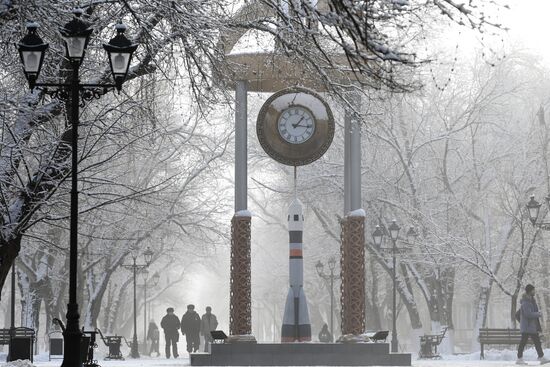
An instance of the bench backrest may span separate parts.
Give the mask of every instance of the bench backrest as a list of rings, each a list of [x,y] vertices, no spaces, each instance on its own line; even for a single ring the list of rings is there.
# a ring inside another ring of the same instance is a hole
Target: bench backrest
[[[6,344],[9,342],[10,336],[10,330],[8,329],[0,329],[0,344]]]
[[[34,329],[23,327],[18,327],[20,328],[15,328],[15,332],[14,336],[17,337],[30,337],[34,338],[35,334],[35,333]],[[0,344],[8,344],[10,340],[11,336],[11,332],[10,329],[5,328],[7,329],[0,329]]]
[[[521,331],[518,329],[509,329],[481,328],[479,331],[479,341],[483,343],[496,343],[494,344],[503,343],[512,343],[517,344],[521,339]]]

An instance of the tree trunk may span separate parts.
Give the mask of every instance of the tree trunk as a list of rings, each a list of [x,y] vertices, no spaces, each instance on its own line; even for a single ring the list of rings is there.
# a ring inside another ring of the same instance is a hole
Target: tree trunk
[[[1,290],[2,290],[9,273],[14,262],[19,253],[21,244],[21,236],[17,236],[17,237],[6,240],[0,237],[0,294],[2,294]]]
[[[365,311],[367,316],[366,320],[367,330],[381,330],[382,328],[381,320],[379,311],[378,290],[378,283],[379,281],[376,270],[376,263],[375,259],[371,255],[368,268],[370,272],[371,285],[370,293],[367,288],[365,292],[366,298],[365,303],[366,309]]]
[[[489,303],[492,286],[492,280],[486,277],[482,281],[485,283],[480,287],[479,296],[477,300],[473,331],[473,335],[479,335],[479,329],[482,328],[487,327],[487,320]],[[471,346],[473,351],[479,351],[479,344],[477,340],[472,340]]]
[[[39,330],[39,319],[41,304],[41,299],[38,294],[36,286],[36,283],[31,281],[27,274],[22,271],[16,271],[21,296],[21,316],[20,323],[22,327],[26,327],[34,329],[37,335]]]
[[[441,314],[440,318],[447,328],[446,335],[442,342],[442,346],[441,351],[450,354],[454,353],[454,334],[453,311],[454,289],[455,270],[452,267],[447,270],[442,271],[442,276],[440,279],[440,287],[442,295],[440,305]]]

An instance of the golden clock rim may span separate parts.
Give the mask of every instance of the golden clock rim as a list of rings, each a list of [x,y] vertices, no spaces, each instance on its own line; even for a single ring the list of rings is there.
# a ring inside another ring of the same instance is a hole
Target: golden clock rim
[[[324,155],[332,143],[335,131],[335,126],[333,114],[327,102],[317,93],[309,89],[301,87],[290,87],[278,91],[269,97],[262,106],[258,115],[257,123],[256,127],[258,139],[265,152],[272,158],[278,162],[286,165],[295,166],[307,165],[315,161]],[[326,118],[320,118],[314,111],[298,101],[294,105],[306,108],[310,111],[316,123],[316,130],[311,138],[300,144],[293,144],[288,142],[280,136],[279,132],[275,135],[268,130],[273,130],[273,126],[266,126],[274,123],[277,128],[278,118],[288,107],[278,112],[272,105],[279,98],[289,94],[300,94],[304,94],[317,100],[323,107]],[[274,114],[270,109],[277,112],[276,117],[269,120],[269,113]],[[317,128],[323,125],[323,129]],[[289,151],[294,153],[289,155]]]

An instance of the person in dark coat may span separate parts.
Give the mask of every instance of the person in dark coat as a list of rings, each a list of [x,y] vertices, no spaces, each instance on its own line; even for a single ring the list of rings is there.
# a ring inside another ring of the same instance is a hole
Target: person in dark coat
[[[543,364],[550,363],[550,360],[545,358],[541,345],[539,334],[542,330],[539,318],[542,316],[535,299],[535,287],[529,283],[525,288],[525,292],[520,301],[520,324],[521,340],[518,347],[516,364],[523,365],[528,365],[523,359],[523,353],[526,343],[530,337],[536,349],[540,363]]]
[[[209,348],[210,344],[213,340],[210,332],[216,330],[218,323],[217,319],[215,315],[211,313],[211,307],[207,305],[206,309],[206,313],[202,315],[201,322],[201,331],[200,331],[204,338],[204,352],[209,352]]]
[[[325,322],[318,336],[319,337],[319,341],[325,343],[332,343],[333,341],[333,337],[329,330],[328,331],[328,326]]]
[[[149,356],[151,356],[153,352],[157,352],[157,358],[160,354],[159,349],[159,330],[156,324],[153,320],[151,320],[148,327],[147,336],[147,340],[151,340],[151,347],[149,352]]]
[[[191,304],[187,306],[187,312],[182,316],[181,323],[181,329],[182,335],[186,335],[187,346],[187,350],[189,353],[198,351],[200,344],[200,337],[201,319],[198,313],[194,309],[194,305]]]
[[[180,322],[178,317],[174,313],[174,309],[170,306],[167,310],[167,315],[165,315],[161,321],[161,326],[164,330],[165,335],[166,347],[165,348],[166,358],[170,359],[170,345],[172,345],[174,359],[178,357],[177,343],[179,340],[179,334]]]

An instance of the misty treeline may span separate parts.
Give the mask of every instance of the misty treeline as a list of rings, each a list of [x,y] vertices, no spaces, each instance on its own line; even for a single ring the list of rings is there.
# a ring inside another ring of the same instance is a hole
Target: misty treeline
[[[225,71],[223,45],[230,36],[248,31],[268,33],[274,40],[276,50],[317,73],[329,91],[327,96],[342,119],[344,105],[362,118],[363,160],[363,206],[367,211],[368,327],[377,329],[388,316],[390,260],[372,247],[370,233],[376,223],[387,226],[390,219],[397,218],[405,230],[412,224],[420,234],[409,255],[399,260],[400,312],[407,314],[417,334],[424,328],[420,311],[427,307],[433,330],[444,324],[453,329],[452,310],[455,283],[466,282],[477,305],[476,326],[485,325],[491,295],[499,291],[510,297],[512,312],[524,278],[535,282],[549,272],[541,260],[543,234],[531,227],[522,210],[527,194],[546,192],[546,132],[544,83],[546,71],[527,55],[515,54],[491,67],[482,59],[454,71],[455,76],[443,91],[432,86],[426,67],[435,55],[423,51],[430,34],[452,26],[499,33],[500,27],[484,11],[495,5],[490,1],[473,1],[466,5],[450,1],[304,1],[142,0],[110,1],[94,0],[81,3],[85,19],[93,23],[94,33],[81,70],[82,81],[107,82],[110,76],[102,44],[114,35],[113,26],[120,18],[128,25],[127,35],[140,44],[123,91],[87,102],[80,115],[79,170],[79,301],[82,323],[87,327],[99,326],[107,332],[127,331],[130,320],[131,273],[121,267],[150,247],[155,253],[150,271],[164,274],[149,298],[161,297],[184,276],[186,263],[209,261],[218,247],[228,246],[228,226],[232,208],[232,100],[230,86],[221,85],[218,74]],[[53,317],[64,318],[67,297],[70,153],[71,126],[66,119],[67,102],[49,97],[42,89],[28,90],[14,45],[24,36],[26,20],[39,21],[41,37],[50,44],[41,75],[42,81],[66,81],[69,76],[58,28],[68,21],[73,1],[1,1],[0,6],[0,114],[2,134],[0,157],[0,195],[2,215],[0,238],[0,282],[3,300],[7,294],[6,279],[15,260],[21,295],[22,325],[37,328],[41,309],[47,316],[46,332]],[[343,138],[340,124],[334,144],[322,160],[300,170],[300,191],[317,228],[318,257],[338,241],[343,191]],[[263,222],[284,228],[284,216],[277,216],[273,196],[287,189],[272,191],[272,184],[290,183],[280,167],[273,167],[269,179],[257,176],[250,194],[253,210]],[[309,298],[314,320],[327,319],[327,290],[316,281]],[[252,139],[250,157],[252,176],[271,165]],[[282,313],[265,297],[276,331]],[[347,97],[349,90],[363,98],[360,106]],[[274,289],[262,289],[260,295],[271,295]],[[166,269],[173,269],[177,276],[166,277]],[[269,285],[269,271],[260,277]],[[265,261],[259,253],[255,265]],[[284,255],[278,268],[285,269]]]

